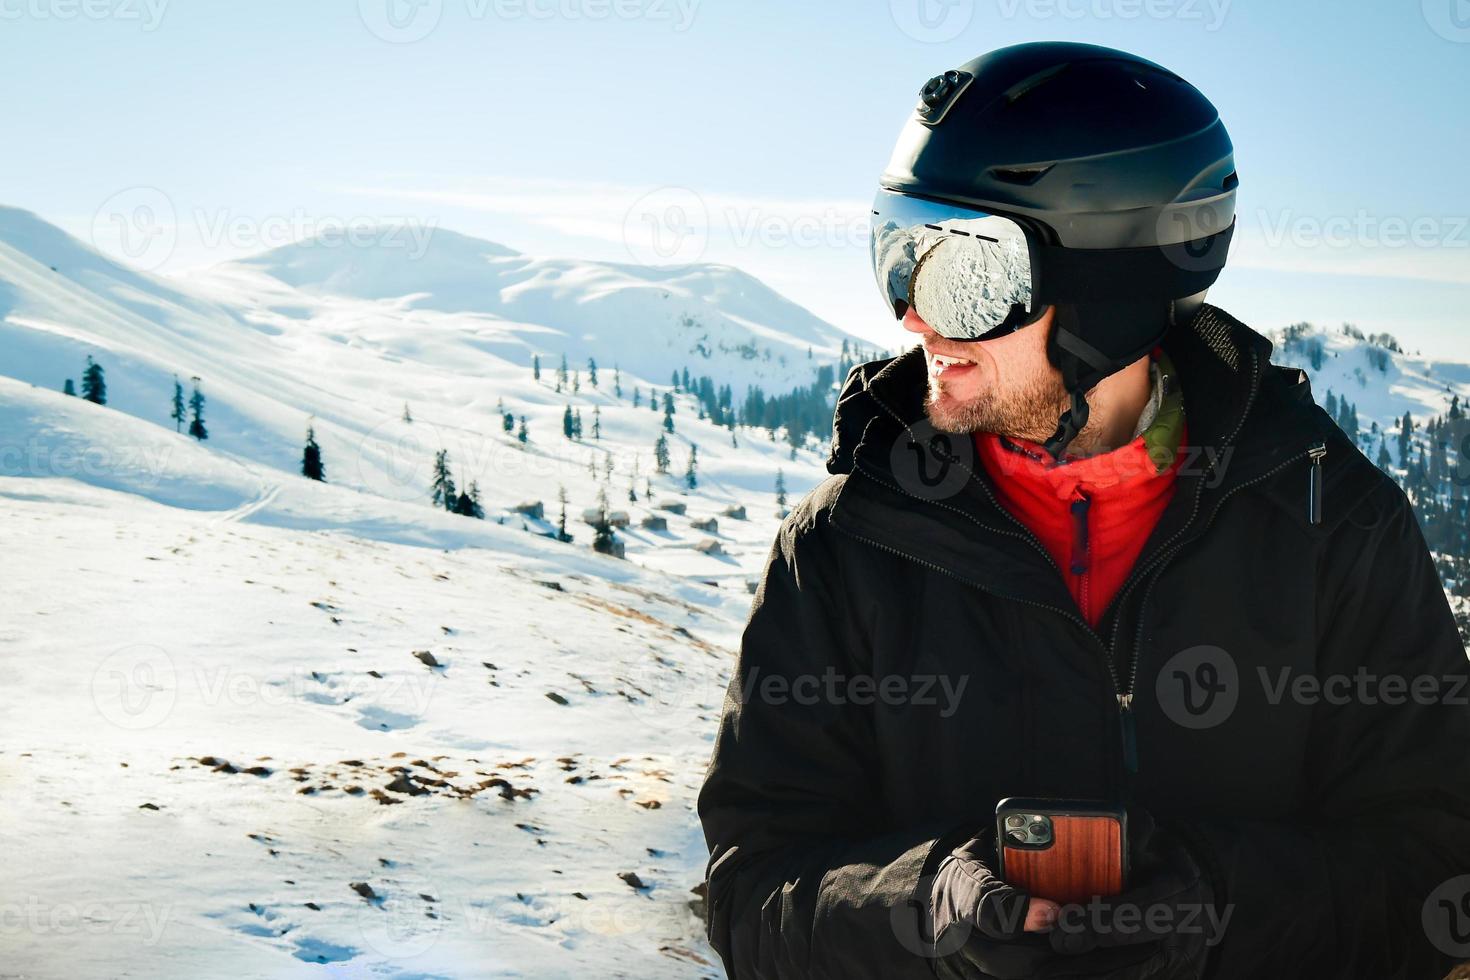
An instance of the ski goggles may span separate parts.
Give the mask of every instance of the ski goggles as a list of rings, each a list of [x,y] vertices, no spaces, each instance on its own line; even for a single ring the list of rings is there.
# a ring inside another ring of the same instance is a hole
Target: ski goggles
[[[1058,303],[1142,303],[1181,298],[1209,289],[1223,268],[1234,226],[1181,244],[1117,249],[1074,249],[1045,243],[1040,236],[1010,217],[880,189],[873,203],[870,228],[871,259],[881,293],[897,319],[911,309],[940,336],[959,341],[983,341],[998,337],[1037,321],[1048,306]]]

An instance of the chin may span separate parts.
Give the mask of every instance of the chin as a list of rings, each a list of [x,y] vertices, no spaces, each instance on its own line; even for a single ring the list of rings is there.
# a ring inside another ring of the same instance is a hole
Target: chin
[[[925,404],[925,411],[930,421],[938,430],[952,433],[968,433],[976,431],[983,415],[979,398],[963,399],[957,397],[949,391],[931,385]]]

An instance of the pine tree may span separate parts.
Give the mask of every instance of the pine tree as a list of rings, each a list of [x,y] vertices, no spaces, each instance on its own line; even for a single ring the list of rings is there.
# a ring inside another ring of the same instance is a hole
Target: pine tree
[[[204,422],[203,412],[205,399],[198,385],[198,377],[190,379],[195,383],[189,400],[191,415],[188,433],[197,440],[204,441],[209,437]]]
[[[517,440],[523,445],[528,443],[528,437],[527,420],[526,416],[522,415],[519,420],[519,427],[517,433]]]
[[[572,380],[572,389],[574,394],[580,394],[580,371],[573,371]]]
[[[671,384],[673,389],[677,392],[680,387],[680,379],[678,371],[674,370],[671,377]]]
[[[302,474],[309,479],[325,482],[325,469],[320,448],[314,437],[314,427],[309,425],[307,430],[302,462]]]
[[[565,487],[558,485],[558,500],[560,507],[557,536],[557,540],[564,542],[572,542],[572,537],[566,530],[567,517],[566,510],[568,499]]]
[[[448,450],[442,449],[435,454],[432,488],[432,504],[450,511],[454,510],[458,497],[450,469]]]
[[[674,410],[673,399],[669,393],[665,393],[664,398],[664,407],[663,426],[666,432],[670,433],[674,432],[674,420],[673,422]]]
[[[571,407],[567,405],[564,410],[563,423],[564,434],[567,439],[571,439],[574,437],[573,418]]]
[[[641,389],[636,386],[635,385],[633,393],[633,401],[632,403],[635,408],[641,407]]]
[[[403,411],[401,418],[404,423],[410,424],[414,421],[408,403],[404,402]]]
[[[99,405],[106,405],[106,388],[104,371],[100,364],[95,363],[89,354],[86,359],[86,366],[82,375],[81,387],[82,397],[86,400]]]
[[[72,378],[65,379],[63,391],[65,395],[76,397],[76,392],[73,380]]]
[[[479,501],[479,494],[477,484],[472,480],[468,490],[459,493],[452,508],[453,512],[459,515],[482,519],[484,515],[482,506]]]
[[[583,430],[582,419],[580,415],[580,409],[574,409],[572,418],[573,430],[573,435],[576,440],[581,441],[583,434]]]
[[[176,374],[173,381],[173,392],[170,418],[176,422],[176,433],[181,432],[186,415],[182,386]]]
[[[539,354],[533,354],[533,361],[532,365],[533,373],[533,380],[539,382],[541,373]]]
[[[655,412],[659,412],[659,405],[656,390],[651,387],[650,392],[649,402],[651,410]]]
[[[590,386],[594,389],[598,388],[597,367],[596,362],[594,358],[589,357],[587,369],[588,371],[588,381]]]
[[[667,474],[670,462],[668,442],[666,436],[661,434],[655,444],[654,455],[656,471],[661,474]]]
[[[697,463],[697,446],[691,444],[690,452],[684,476],[686,487],[691,490],[695,489],[698,483],[696,471]]]
[[[561,357],[560,364],[556,373],[556,390],[559,394],[566,385],[568,381],[568,368],[565,353]]]
[[[690,377],[687,367],[683,369],[681,378],[683,388],[686,392],[691,390]]]
[[[1392,463],[1386,444],[1386,436],[1380,439],[1376,461],[1376,465],[1385,472],[1388,472]]]
[[[645,477],[644,498],[645,501],[652,501],[651,483],[651,479]]]
[[[507,412],[502,415],[502,425],[504,433],[510,433],[514,432],[516,425],[516,417],[511,413]]]
[[[601,436],[600,415],[600,406],[594,406],[594,411],[592,428],[592,432],[595,440],[600,440]]]
[[[617,365],[615,363],[614,376],[614,393],[615,397],[621,399],[622,395],[622,391],[620,379],[620,371]]]
[[[787,487],[784,476],[784,472],[778,468],[775,483],[776,500],[779,506],[783,509],[787,506]]]
[[[1413,422],[1410,413],[1406,411],[1400,423],[1398,438],[1399,464],[1407,470],[1410,461],[1409,456],[1412,446]]]

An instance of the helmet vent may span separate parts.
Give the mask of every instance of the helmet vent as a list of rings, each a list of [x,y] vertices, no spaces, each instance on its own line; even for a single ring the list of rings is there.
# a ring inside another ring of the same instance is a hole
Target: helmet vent
[[[1222,183],[1223,190],[1228,191],[1236,189],[1239,183],[1237,172],[1233,171],[1225,177]]]
[[[992,168],[990,173],[996,180],[1017,185],[1026,186],[1034,184],[1043,176],[1052,169],[1053,165],[1048,165],[1029,167]]]

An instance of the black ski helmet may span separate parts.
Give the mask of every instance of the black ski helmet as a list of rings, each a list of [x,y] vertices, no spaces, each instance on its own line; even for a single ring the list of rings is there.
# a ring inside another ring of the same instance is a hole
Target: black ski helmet
[[[930,210],[955,205],[957,215],[996,215],[1023,228],[1032,273],[1024,288],[1030,307],[1014,306],[1006,330],[1037,321],[1049,305],[1057,308],[1047,355],[1061,373],[1072,401],[1046,447],[1057,459],[1087,421],[1086,391],[1154,348],[1170,326],[1194,315],[1225,262],[1233,227],[1237,179],[1230,139],[1215,107],[1196,88],[1163,67],[1122,51],[1077,42],[1035,42],[998,49],[932,79],[927,84],[880,180],[880,202],[874,204],[874,268],[899,318],[912,300],[913,271],[924,264],[921,254],[898,272],[880,264],[879,228],[885,221],[883,201]],[[943,236],[949,227],[933,216],[921,219],[926,234]],[[955,339],[985,339],[972,331]]]

